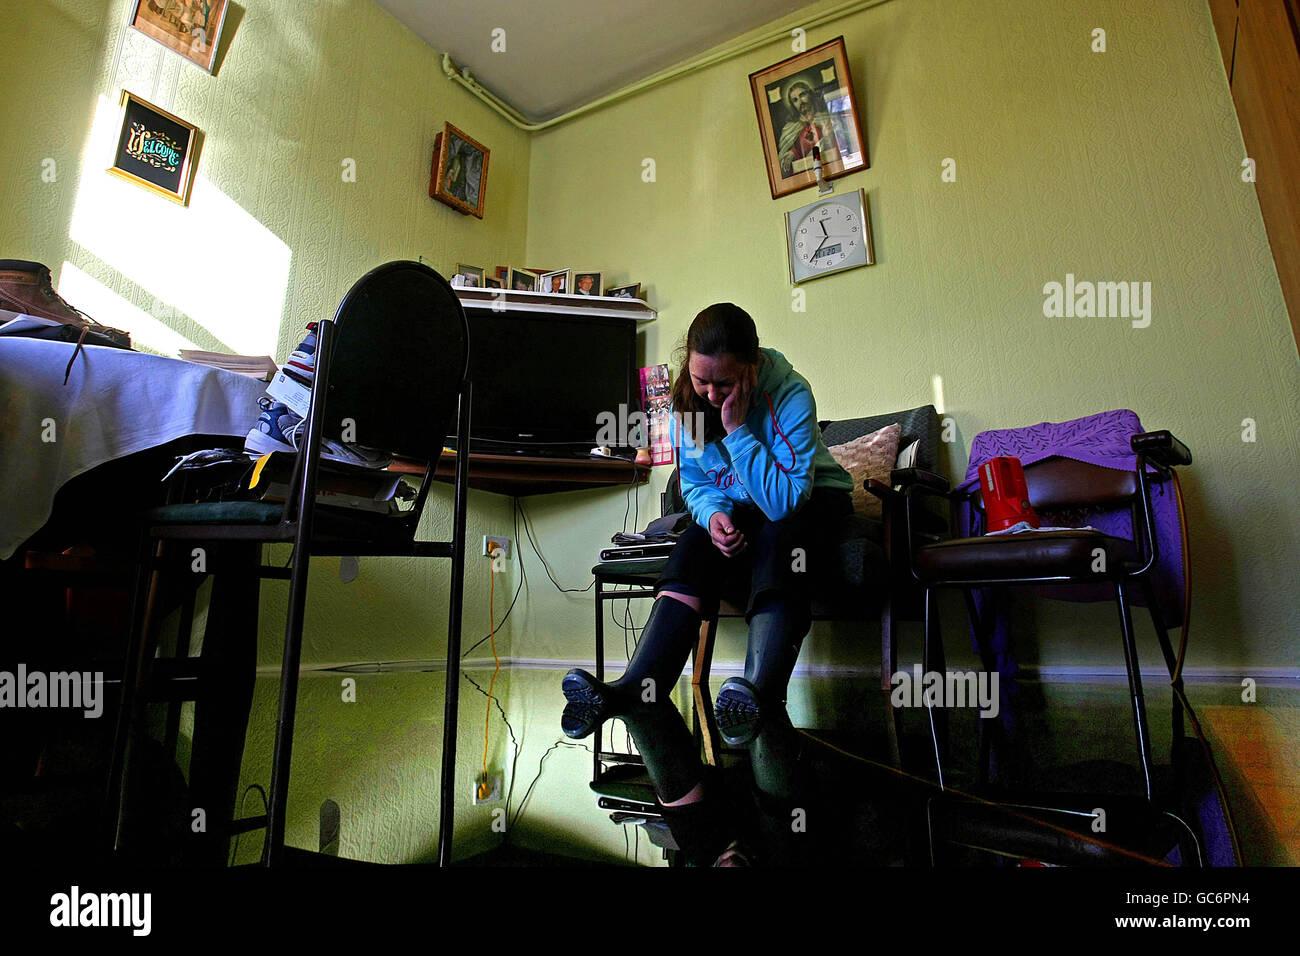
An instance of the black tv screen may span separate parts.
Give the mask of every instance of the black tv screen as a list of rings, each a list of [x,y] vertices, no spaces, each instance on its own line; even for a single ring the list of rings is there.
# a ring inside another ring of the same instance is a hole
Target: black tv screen
[[[626,406],[626,416],[640,408],[634,385],[636,322],[628,319],[521,312],[494,312],[489,309],[466,308],[470,334],[470,372],[473,384],[470,430],[475,450],[490,451],[568,445],[593,447],[599,427],[598,417],[603,411],[618,416],[621,404]]]

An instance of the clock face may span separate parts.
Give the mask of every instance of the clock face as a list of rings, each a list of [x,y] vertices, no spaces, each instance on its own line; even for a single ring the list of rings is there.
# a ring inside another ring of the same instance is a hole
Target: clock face
[[[787,214],[787,239],[792,281],[797,282],[873,262],[869,222],[864,192],[860,189],[857,193],[828,197]]]

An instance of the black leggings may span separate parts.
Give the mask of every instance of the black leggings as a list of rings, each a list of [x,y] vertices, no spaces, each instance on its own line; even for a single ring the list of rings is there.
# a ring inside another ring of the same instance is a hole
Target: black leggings
[[[799,511],[773,522],[754,505],[740,505],[731,514],[732,525],[745,536],[746,548],[729,559],[713,544],[709,531],[694,522],[680,538],[656,584],[656,594],[668,590],[700,598],[702,614],[707,618],[717,613],[719,598],[725,597],[737,604],[745,603],[747,622],[766,596],[779,595],[803,605],[811,604],[812,582],[824,573],[824,563],[835,559],[828,549],[828,534],[852,512],[852,499],[847,491],[817,489]],[[739,596],[748,592],[747,600]]]
[[[796,784],[793,772],[798,743],[784,707],[786,688],[809,624],[813,580],[834,557],[829,548],[829,533],[852,512],[851,497],[844,491],[817,491],[798,512],[773,522],[755,507],[737,507],[731,515],[733,526],[745,536],[746,548],[730,559],[715,547],[708,532],[695,523],[681,537],[656,585],[656,600],[666,590],[699,598],[704,618],[716,615],[722,597],[744,605],[751,633],[745,671],[746,678],[761,687],[766,704],[763,728],[751,745],[751,761],[758,790],[777,800],[792,800]],[[661,798],[669,803],[679,799],[703,779],[698,749],[679,712],[668,701],[636,707],[624,717]],[[756,640],[755,626],[785,630],[789,640]],[[690,652],[687,647],[680,660],[663,662],[672,673],[680,673]]]

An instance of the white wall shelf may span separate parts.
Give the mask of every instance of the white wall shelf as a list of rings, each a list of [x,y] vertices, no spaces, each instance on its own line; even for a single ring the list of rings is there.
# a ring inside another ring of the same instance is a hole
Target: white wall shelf
[[[464,309],[491,309],[495,305],[498,310],[506,312],[524,312],[594,316],[634,319],[638,325],[654,321],[658,313],[641,300],[618,297],[469,288],[456,288],[455,292]]]

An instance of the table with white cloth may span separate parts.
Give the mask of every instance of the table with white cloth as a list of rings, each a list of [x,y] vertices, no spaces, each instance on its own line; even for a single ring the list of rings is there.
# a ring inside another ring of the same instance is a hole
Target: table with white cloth
[[[65,385],[63,375],[76,346],[68,343],[3,335],[0,339],[0,520],[0,560],[6,559],[50,518],[57,490],[72,478],[103,464],[192,435],[230,436],[242,440],[259,415],[257,400],[265,391],[265,383],[246,376],[185,361],[107,347],[84,346],[73,363]]]
[[[124,615],[105,615],[90,641],[68,639],[57,582],[53,601],[26,557],[87,543],[96,555],[110,554],[135,569],[144,507],[162,503],[162,479],[176,453],[215,445],[238,448],[257,419],[264,381],[185,361],[107,347],[83,346],[63,381],[75,344],[3,335],[0,342],[0,578],[12,625],[0,642],[0,660],[13,662],[45,660],[51,669],[66,658],[92,657],[116,689],[126,643]],[[219,821],[231,821],[256,672],[260,546],[240,541],[209,557],[215,568],[200,656],[189,661],[198,674],[194,719],[185,796],[171,800],[170,809],[204,807],[210,837],[173,828],[154,840],[182,844],[185,861],[224,866],[228,831]],[[90,753],[110,739],[119,694],[104,693],[105,713],[94,729],[56,722],[38,726],[46,741]],[[146,829],[154,824],[159,779],[148,759],[128,791],[128,808]],[[161,612],[194,601],[203,573],[160,578]],[[21,731],[39,716],[29,711],[5,711],[0,736],[22,744]],[[150,741],[146,758],[161,752],[165,773],[175,774],[173,755]],[[11,747],[7,761],[20,766],[30,754]],[[79,584],[71,576],[68,602]]]

